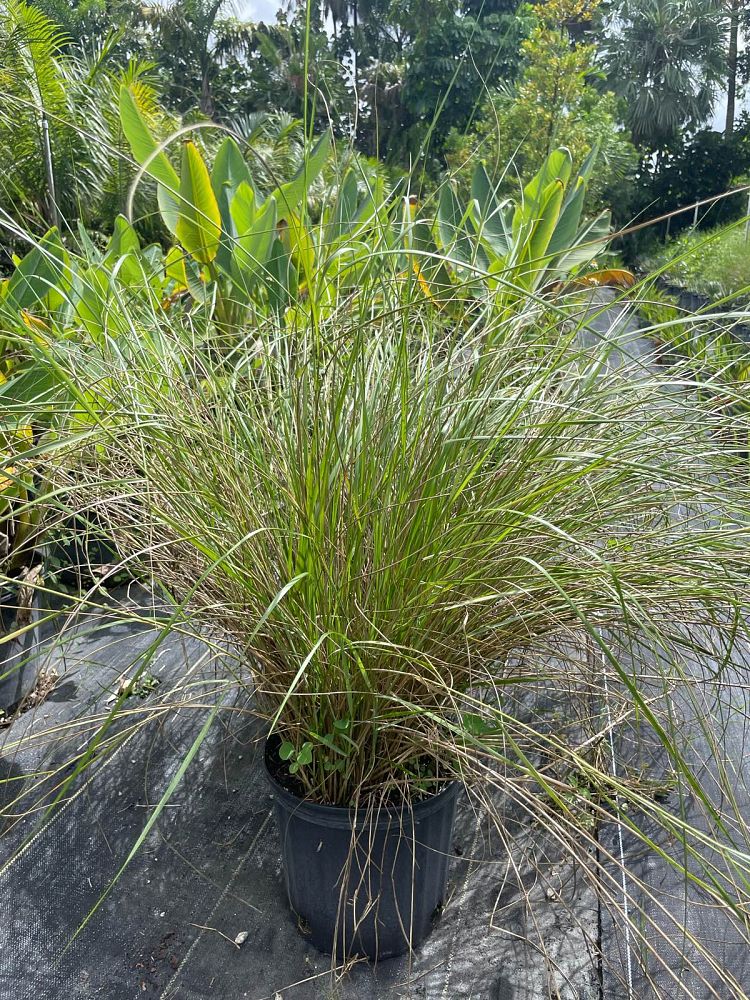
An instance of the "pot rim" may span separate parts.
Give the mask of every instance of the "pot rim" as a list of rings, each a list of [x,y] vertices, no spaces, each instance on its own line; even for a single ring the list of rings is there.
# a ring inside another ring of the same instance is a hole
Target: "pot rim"
[[[435,794],[402,807],[392,806],[381,806],[374,814],[367,809],[329,805],[301,798],[282,786],[269,770],[267,758],[267,740],[264,745],[263,764],[266,777],[274,794],[288,811],[302,816],[312,822],[322,826],[351,829],[355,825],[361,826],[365,824],[379,829],[408,820],[410,816],[416,820],[430,815],[442,808],[457,797],[461,783],[454,779],[447,782],[445,787]]]

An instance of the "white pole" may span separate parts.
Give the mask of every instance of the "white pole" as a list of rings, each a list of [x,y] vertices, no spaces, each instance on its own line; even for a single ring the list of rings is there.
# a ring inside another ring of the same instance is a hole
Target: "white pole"
[[[49,203],[51,219],[52,223],[59,228],[59,217],[56,194],[50,138],[49,133],[49,126],[46,114],[42,111],[42,118],[43,150],[46,176],[48,188]]]

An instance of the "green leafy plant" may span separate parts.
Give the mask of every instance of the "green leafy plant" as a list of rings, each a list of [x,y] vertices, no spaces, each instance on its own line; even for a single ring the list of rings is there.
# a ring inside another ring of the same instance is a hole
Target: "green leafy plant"
[[[610,233],[607,216],[585,220],[582,207],[593,156],[574,180],[570,153],[555,149],[516,200],[508,201],[484,170],[477,172],[468,205],[447,185],[425,203],[369,185],[356,169],[342,169],[325,197],[310,205],[310,180],[319,185],[334,155],[330,138],[306,145],[298,171],[282,179],[256,170],[235,137],[224,137],[212,161],[192,129],[168,140],[157,138],[136,92],[121,91],[122,122],[142,177],[151,179],[171,246],[144,245],[130,219],[121,215],[106,246],[79,230],[77,252],[69,253],[53,230],[20,261],[0,294],[11,353],[4,355],[10,392],[32,368],[42,373],[39,414],[54,410],[57,433],[54,490],[74,493],[76,513],[99,512],[123,554],[147,568],[170,603],[166,628],[231,639],[238,679],[252,674],[256,701],[297,789],[316,802],[348,806],[422,797],[452,778],[463,780],[501,827],[495,796],[506,791],[583,862],[593,887],[617,885],[600,861],[595,834],[601,823],[618,822],[741,923],[748,878],[746,832],[726,768],[705,788],[674,710],[676,697],[693,704],[696,659],[707,666],[700,685],[723,697],[726,670],[745,628],[747,477],[726,431],[746,431],[747,417],[704,393],[679,396],[670,373],[613,362],[606,345],[585,346],[592,305],[566,289],[607,280],[592,268]],[[678,793],[666,802],[592,750],[614,731],[637,742],[643,734],[662,747],[670,782]],[[69,780],[118,740],[109,728],[122,707],[120,696]],[[566,688],[586,692],[586,727],[566,716]],[[173,792],[219,711],[211,711],[165,794]],[[684,808],[689,799],[709,824],[701,829]],[[704,723],[718,757],[721,734]],[[134,847],[142,843],[163,806],[161,802]],[[555,715],[533,701],[555,700]],[[654,316],[655,334],[672,320]]]
[[[563,283],[578,277],[591,285],[612,283],[631,284],[633,277],[623,270],[591,271],[588,267],[606,248],[610,230],[610,212],[603,212],[592,219],[584,219],[583,212],[588,180],[595,166],[597,151],[591,153],[576,176],[572,179],[572,160],[569,150],[562,148],[551,152],[534,178],[524,186],[518,199],[501,198],[482,164],[476,166],[472,181],[472,197],[468,206],[462,205],[453,187],[447,184],[441,189],[435,228],[436,240],[447,260],[449,269],[457,278],[471,287],[472,279],[487,291],[496,308],[507,309],[517,303],[528,303],[546,292],[559,290]]]
[[[582,3],[577,0],[556,0],[531,7],[536,23],[530,36],[521,44],[522,68],[518,83],[489,91],[488,97],[467,130],[457,131],[450,136],[446,149],[449,165],[468,189],[475,165],[479,160],[497,179],[502,195],[512,194],[520,178],[527,178],[540,170],[553,149],[563,146],[570,150],[575,169],[581,169],[592,149],[599,149],[598,167],[588,180],[587,209],[598,211],[610,205],[614,191],[621,202],[638,161],[627,131],[620,126],[616,99],[611,92],[603,92],[596,79],[601,76],[596,45],[589,42],[584,33],[597,13],[598,3]],[[621,218],[623,206],[617,203]]]
[[[278,753],[281,760],[289,763],[289,773],[292,775],[296,774],[302,767],[306,767],[312,763],[313,755],[313,747],[312,743],[308,741],[303,743],[299,748],[295,748],[294,744],[286,740],[280,747]]]
[[[366,264],[370,248],[360,235],[377,222],[382,200],[382,188],[361,193],[355,171],[345,172],[339,188],[314,229],[307,220],[307,189],[321,173],[331,154],[331,137],[324,132],[289,180],[279,182],[270,192],[261,192],[235,138],[227,136],[220,145],[210,172],[196,144],[190,138],[184,142],[179,175],[153,137],[131,89],[123,87],[120,100],[123,126],[136,158],[157,183],[159,204],[164,222],[184,253],[185,285],[193,297],[211,308],[213,318],[221,330],[241,331],[253,308],[269,309],[281,315],[304,299],[313,312],[324,306],[332,284],[356,285],[358,271]]]

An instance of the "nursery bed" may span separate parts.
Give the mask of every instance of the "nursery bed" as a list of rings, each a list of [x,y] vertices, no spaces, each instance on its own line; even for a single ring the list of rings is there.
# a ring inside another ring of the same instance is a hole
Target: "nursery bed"
[[[313,950],[298,932],[286,907],[270,798],[260,764],[256,724],[248,713],[248,696],[238,695],[221,715],[151,835],[105,901],[73,941],[75,933],[123,863],[148,816],[190,746],[199,727],[193,710],[183,709],[131,737],[85,782],[42,832],[24,847],[20,838],[34,828],[30,818],[0,840],[5,860],[16,854],[3,870],[0,930],[0,997],[17,1000],[100,997],[115,1000],[145,996],[172,998],[288,998],[479,997],[497,1000],[538,1000],[556,983],[561,997],[598,998],[597,909],[593,895],[570,863],[560,864],[550,845],[508,806],[507,839],[517,871],[507,865],[505,849],[463,802],[454,839],[449,902],[437,929],[417,957],[352,968],[331,994],[330,959]],[[72,635],[51,653],[61,677],[49,701],[18,718],[2,735],[6,748],[4,775],[20,777],[67,757],[81,738],[50,748],[33,746],[33,733],[83,716],[106,704],[123,670],[148,644],[148,636],[136,627],[115,624],[91,634]],[[156,700],[206,652],[196,643],[171,640],[150,669],[161,683],[148,698]],[[210,702],[214,666],[208,662],[198,672],[204,685],[203,704]],[[24,733],[28,749],[6,750]],[[239,949],[232,941],[244,932],[248,938]]]
[[[152,833],[95,914],[81,926],[122,865],[153,808],[190,747],[207,710],[184,707],[132,735],[123,732],[121,746],[89,775],[43,830],[24,844],[39,818],[28,817],[3,836],[0,914],[0,998],[27,1000],[125,999],[142,997],[310,1000],[400,997],[491,1000],[592,1000],[622,998],[629,974],[638,1000],[653,995],[638,962],[638,947],[609,921],[575,863],[561,859],[544,834],[507,803],[504,844],[463,801],[454,840],[449,902],[435,932],[415,958],[353,967],[333,988],[329,960],[309,946],[296,929],[285,902],[277,843],[248,694],[232,694]],[[106,708],[122,674],[149,645],[150,636],[136,625],[104,624],[52,644],[49,656],[61,676],[49,699],[3,729],[3,777],[22,778],[69,757],[83,742],[81,734],[37,746],[33,735]],[[216,666],[200,643],[171,638],[148,668],[159,683],[137,707],[151,709],[179,696],[174,684],[193,668],[192,702],[206,706],[221,696],[213,686]],[[713,909],[693,906],[691,929],[750,989],[750,965],[741,943]],[[686,901],[679,878],[625,838],[631,873],[660,888],[659,901],[681,916]],[[727,754],[743,754],[742,732],[734,733],[728,719]],[[620,848],[616,829],[603,833],[603,846],[614,853]],[[676,991],[661,977],[666,996],[690,996]],[[246,941],[238,948],[233,939],[246,933]],[[680,961],[664,946],[670,964]],[[635,879],[627,888],[637,898]]]

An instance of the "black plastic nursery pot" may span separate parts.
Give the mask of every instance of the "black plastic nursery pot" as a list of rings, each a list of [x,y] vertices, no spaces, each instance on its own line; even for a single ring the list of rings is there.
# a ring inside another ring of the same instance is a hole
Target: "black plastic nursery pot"
[[[3,584],[0,588],[0,709],[6,710],[20,702],[31,690],[37,681],[39,665],[35,650],[38,640],[38,630],[36,626],[40,617],[40,593],[33,584],[39,572],[32,570],[17,582]]]
[[[290,906],[304,935],[321,951],[335,954],[337,959],[359,955],[375,961],[397,956],[417,947],[430,932],[444,901],[459,783],[452,782],[435,795],[409,805],[357,811],[305,801],[281,786],[269,770],[269,752],[266,748],[266,772],[273,791],[275,815],[281,839],[283,867]]]

